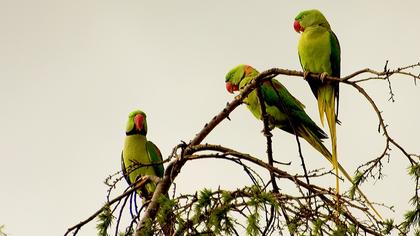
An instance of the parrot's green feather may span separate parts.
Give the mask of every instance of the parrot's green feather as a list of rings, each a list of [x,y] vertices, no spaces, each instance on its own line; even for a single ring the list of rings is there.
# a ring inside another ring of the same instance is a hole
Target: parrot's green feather
[[[293,134],[296,134],[300,136],[305,138],[306,133],[302,133],[300,128],[301,126],[306,128],[310,131],[311,135],[315,135],[319,140],[328,137],[312,120],[306,113],[303,109],[304,105],[298,100],[290,94],[288,90],[279,82],[274,79],[270,81],[264,82],[261,88],[263,98],[271,111],[273,106],[281,113],[286,114],[284,121],[280,122],[275,122],[276,126],[285,130]],[[294,129],[298,129],[297,132],[293,131]],[[275,117],[279,117],[276,113]]]
[[[227,75],[226,74],[225,82],[229,82],[228,81],[236,85],[239,85],[240,82],[242,77],[243,77],[245,72],[244,68],[247,66],[242,64],[237,66],[236,67],[229,71]]]
[[[156,145],[153,142],[149,141],[147,143],[147,148],[150,158],[151,163],[161,163],[162,161],[162,155],[160,151]],[[162,164],[158,164],[153,166],[156,176],[161,177],[162,177],[164,173],[164,169]]]
[[[339,42],[337,37],[333,31],[329,30],[330,36],[330,41],[331,53],[330,58],[332,70],[332,74],[331,75],[336,77],[340,77],[341,71],[341,50]]]
[[[123,175],[124,178],[129,185],[131,185],[132,184],[130,180],[128,171],[127,171],[124,159],[124,151],[122,151],[121,154],[121,167]]]
[[[335,77],[340,77],[341,73],[341,50],[339,42],[337,37],[333,31],[330,31],[330,37],[331,51],[330,62],[331,60],[332,73],[331,75]],[[334,95],[336,104],[335,105],[336,109],[335,114],[336,123],[339,123],[338,119],[337,121],[339,106],[339,85],[340,84],[337,83],[333,84],[334,88]]]

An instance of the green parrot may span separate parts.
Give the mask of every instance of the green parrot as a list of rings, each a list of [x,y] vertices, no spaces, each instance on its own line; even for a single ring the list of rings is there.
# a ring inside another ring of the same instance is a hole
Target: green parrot
[[[327,119],[331,138],[332,148],[332,164],[335,170],[336,178],[336,185],[337,199],[339,195],[339,180],[337,150],[336,123],[338,122],[337,116],[338,112],[339,88],[339,83],[331,81],[324,81],[324,78],[328,75],[336,77],[340,77],[340,56],[341,52],[339,42],[337,38],[323,14],[317,9],[300,12],[296,17],[294,23],[294,28],[298,33],[302,33],[298,45],[298,52],[301,65],[311,89],[317,100],[320,117],[322,125],[324,126],[324,112]],[[321,74],[319,79],[307,78],[307,74],[311,72]]]
[[[304,106],[299,100],[292,96],[286,88],[278,80],[272,79],[264,82],[261,86],[262,97],[265,103],[270,128],[279,128],[289,133],[303,138],[318,151],[331,163],[333,162],[332,155],[322,142],[327,136],[311,119],[304,110]],[[239,65],[227,73],[225,81],[228,92],[232,93],[236,91],[240,91],[260,73],[250,65]],[[253,90],[243,101],[255,117],[262,120],[262,113],[259,99],[256,90]],[[364,193],[357,187],[356,189],[376,214],[382,219],[380,215],[372,205]],[[338,168],[345,177],[353,184],[353,179],[341,165],[337,163]]]
[[[122,170],[124,176],[129,185],[131,185],[137,181],[141,177],[146,175],[162,177],[164,173],[164,168],[162,162],[162,156],[160,151],[157,146],[146,138],[147,130],[146,114],[138,109],[129,113],[126,129],[126,137],[124,143],[121,160]],[[140,196],[146,199],[150,199],[151,198],[156,187],[155,183],[151,182],[146,184],[144,188],[142,188],[137,192]],[[148,166],[140,167],[143,164]],[[154,163],[158,163],[160,164],[150,165]]]

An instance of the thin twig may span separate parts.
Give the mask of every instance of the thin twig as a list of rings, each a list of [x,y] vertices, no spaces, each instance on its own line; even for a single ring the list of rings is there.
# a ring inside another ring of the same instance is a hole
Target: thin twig
[[[122,194],[116,197],[107,203],[108,205],[112,205],[117,202],[121,201],[124,198],[128,196],[137,190],[143,187],[146,183],[150,181],[150,179],[155,179],[159,177],[153,176],[144,176],[134,183],[133,187],[128,190]],[[64,235],[64,236],[68,235],[71,231],[75,230],[78,231],[82,226],[91,221],[97,216],[104,210],[106,206],[103,206],[89,217],[85,220],[69,228],[68,229]]]

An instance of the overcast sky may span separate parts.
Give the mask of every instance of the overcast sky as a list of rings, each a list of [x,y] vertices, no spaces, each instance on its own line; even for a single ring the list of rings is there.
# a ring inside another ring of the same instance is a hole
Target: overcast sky
[[[103,180],[120,169],[120,157],[127,114],[137,107],[148,114],[148,138],[158,144],[165,158],[181,140],[188,141],[217,113],[234,97],[225,91],[224,76],[236,64],[247,63],[262,71],[274,67],[300,70],[297,52],[298,35],[293,28],[293,19],[302,10],[318,8],[325,14],[340,41],[342,52],[342,76],[366,67],[381,71],[387,59],[391,68],[417,63],[420,59],[419,1],[355,1],[334,4],[330,1],[187,1],[112,1],[0,0],[0,225],[5,224],[5,232],[12,236],[25,235],[62,235],[67,228],[89,216],[105,202],[106,190]],[[361,95],[349,86],[343,85],[340,90],[340,114],[342,125],[338,129],[339,160],[351,174],[361,162],[377,157],[383,151],[384,138],[376,132],[378,121],[371,107]],[[391,80],[396,102],[389,102],[388,84],[384,82],[369,82],[364,85],[382,111],[392,137],[411,153],[420,153],[419,140],[420,94],[412,79],[399,76]],[[405,174],[409,163],[394,147],[389,163],[384,163],[385,180],[377,182],[372,181],[363,188],[371,200],[395,206],[396,213],[380,208],[384,216],[399,219],[403,212],[409,208],[408,201],[414,191],[413,181]],[[205,141],[224,145],[265,158],[265,138],[261,135],[262,125],[243,107],[238,107],[231,116],[232,121],[223,121]],[[240,169],[223,161],[197,162],[186,165],[176,181],[178,192],[190,192],[204,187],[233,189],[250,183]],[[291,173],[302,172],[294,136],[275,130],[273,141],[275,158],[280,161],[292,161]],[[320,125],[315,100],[306,82],[299,77],[278,77],[298,99],[306,105],[308,114]],[[323,168],[329,169],[330,165],[306,143],[302,143],[308,169]],[[82,229],[78,235],[95,235],[95,222]],[[324,187],[334,187],[335,180],[330,176],[323,181]]]

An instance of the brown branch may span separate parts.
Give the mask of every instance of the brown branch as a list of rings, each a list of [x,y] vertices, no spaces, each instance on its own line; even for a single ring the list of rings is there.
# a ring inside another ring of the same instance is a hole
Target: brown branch
[[[383,133],[386,138],[386,146],[384,152],[374,161],[375,165],[372,165],[372,169],[378,162],[380,162],[383,157],[385,157],[389,148],[389,143],[391,143],[399,149],[408,159],[412,166],[416,163],[416,162],[407,151],[398,144],[389,134],[387,129],[387,125],[385,125],[384,120],[379,109],[376,104],[373,100],[367,93],[364,89],[355,83],[349,83],[349,84],[357,89],[369,102],[373,108],[378,117],[380,126],[382,129]]]
[[[269,165],[273,166],[273,162],[272,143],[272,138],[271,140],[272,135],[269,128],[268,113],[267,115],[265,103],[260,101],[264,101],[261,91],[261,86],[258,86],[256,90],[257,92],[258,99],[260,102],[261,112],[263,123],[263,133],[267,140],[267,148],[266,152]],[[278,193],[279,191],[274,175],[270,171],[270,176],[273,188],[273,193]]]
[[[266,138],[267,146],[267,150],[266,150],[268,162],[269,165],[273,166],[274,164],[273,160],[272,143],[272,135],[269,128],[269,123],[268,119],[269,119],[266,109],[265,103],[262,95],[261,86],[257,86],[256,92],[257,92],[258,99],[260,104],[262,120],[263,120],[263,133]],[[279,193],[279,190],[274,173],[270,171],[270,175],[271,181],[273,188],[273,192],[275,193]],[[271,211],[270,218],[266,221],[268,222],[267,226],[262,234],[262,235],[266,235],[266,233],[270,226],[274,217],[274,206],[271,206]],[[285,209],[284,203],[280,202],[280,207],[285,220],[287,225],[291,224],[290,223],[290,219]],[[292,236],[294,235],[293,231],[289,230],[289,232]]]
[[[418,63],[399,68],[392,70],[387,69],[387,62],[383,71],[379,71],[373,70],[368,68],[362,69],[340,79],[338,80],[341,82],[345,82],[359,75],[367,73],[370,74],[377,75],[374,77],[372,77],[365,79],[358,80],[352,81],[356,83],[377,79],[384,80],[388,78],[392,75],[397,74],[404,75],[416,79],[414,80],[419,79],[420,81],[420,75],[416,75],[412,73],[408,72],[404,70],[415,68],[420,66],[420,62],[418,62]]]

